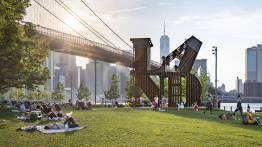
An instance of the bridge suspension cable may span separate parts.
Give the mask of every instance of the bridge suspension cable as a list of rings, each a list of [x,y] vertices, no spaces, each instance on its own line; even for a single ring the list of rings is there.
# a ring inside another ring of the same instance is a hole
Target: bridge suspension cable
[[[63,21],[60,19],[55,15],[43,6],[38,2],[35,0],[34,0],[36,3],[48,12],[52,15],[57,19],[63,23],[64,24],[75,32],[79,35],[85,39],[89,40],[86,38],[74,29],[67,24]]]
[[[82,0],[81,1],[83,2],[81,3],[85,3],[84,4],[97,18],[110,30],[121,40],[128,46],[133,50],[133,47],[131,46],[126,42],[117,34],[101,19],[87,4]]]
[[[55,0],[58,4],[72,16],[80,23],[91,32],[105,43],[109,45],[107,42],[108,42],[113,46],[116,48],[117,48],[113,43],[108,40],[102,35],[98,32],[92,27],[88,24],[82,19],[73,11],[66,5],[60,0],[59,1]],[[88,27],[85,26],[81,21],[83,21]],[[59,2],[61,2],[64,6],[62,6]],[[68,10],[69,10],[72,12],[71,14]],[[99,35],[103,38],[101,38],[97,35]],[[94,31],[97,33],[92,32]],[[77,17],[77,18],[75,17],[76,15]],[[88,28],[89,26],[91,28]],[[68,9],[67,11],[66,8]],[[73,16],[72,13],[74,14]],[[81,20],[80,22],[79,19]],[[103,40],[104,39],[106,40]]]

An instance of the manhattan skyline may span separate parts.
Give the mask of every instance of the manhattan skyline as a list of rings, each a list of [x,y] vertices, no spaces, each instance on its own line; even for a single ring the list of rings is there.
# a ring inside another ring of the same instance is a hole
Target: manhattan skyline
[[[152,47],[152,60],[159,62],[159,50],[160,43],[159,38],[163,33],[163,21],[165,18],[166,28],[166,34],[168,34],[170,38],[170,52],[179,46],[187,38],[193,35],[203,42],[201,49],[196,59],[207,59],[208,72],[210,73],[212,82],[214,83],[215,67],[215,58],[212,54],[212,46],[216,46],[218,49],[218,87],[225,83],[227,91],[235,89],[235,81],[236,77],[245,80],[245,49],[262,43],[262,28],[260,27],[262,23],[262,1],[254,0],[248,1],[225,0],[219,1],[206,1],[202,0],[196,1],[174,1],[168,0],[164,1],[148,0],[137,1],[139,0],[129,1],[112,0],[108,1],[103,0],[99,1],[89,0],[85,2],[115,31],[125,40],[129,43],[130,38],[151,38],[154,47]],[[170,65],[173,66],[174,62]]]

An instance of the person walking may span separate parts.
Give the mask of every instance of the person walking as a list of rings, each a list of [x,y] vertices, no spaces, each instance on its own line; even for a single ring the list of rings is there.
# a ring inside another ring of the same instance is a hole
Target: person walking
[[[203,113],[205,114],[205,113],[209,108],[210,110],[210,114],[212,114],[212,108],[213,110],[211,102],[212,100],[211,99],[211,95],[207,95],[209,96],[206,98],[207,103],[206,108]]]
[[[236,101],[237,101],[237,108],[236,108],[234,113],[233,114],[234,116],[236,112],[239,111],[240,111],[241,117],[242,115],[242,111],[243,111],[241,102],[242,98],[240,96],[239,94]]]
[[[213,98],[213,108],[215,108],[216,100],[215,95]]]

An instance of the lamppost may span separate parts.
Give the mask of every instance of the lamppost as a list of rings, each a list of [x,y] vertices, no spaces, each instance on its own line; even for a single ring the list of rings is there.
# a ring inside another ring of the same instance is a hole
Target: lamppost
[[[95,95],[94,93],[95,97],[95,106],[96,104],[96,84],[97,86],[96,81],[96,63],[99,63],[96,61],[96,57],[93,57],[94,62],[90,62],[93,63],[94,63],[95,77],[95,85],[94,83],[95,87]]]
[[[214,48],[212,51],[214,52],[211,54],[215,54],[215,97],[217,102],[217,47],[213,46],[212,48]]]

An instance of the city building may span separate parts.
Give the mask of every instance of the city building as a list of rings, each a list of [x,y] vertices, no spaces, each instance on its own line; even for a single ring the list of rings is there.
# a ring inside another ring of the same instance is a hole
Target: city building
[[[257,46],[254,46],[245,50],[245,81],[250,82],[254,81],[255,82],[262,82],[262,44],[258,44]]]
[[[262,83],[260,82],[245,82],[244,85],[244,96],[251,97],[262,97]]]
[[[168,36],[166,35],[165,34],[165,22],[164,25],[164,35],[161,36],[160,41],[160,64],[162,64],[162,56],[164,56],[164,57],[168,55],[169,55],[170,51],[170,41]]]
[[[222,85],[218,87],[218,91],[219,89],[222,93],[226,93],[225,86],[224,82]]]
[[[237,92],[238,93],[242,93],[243,95],[244,91],[244,85],[242,81],[242,79],[239,79],[238,76],[235,82],[235,88]]]

